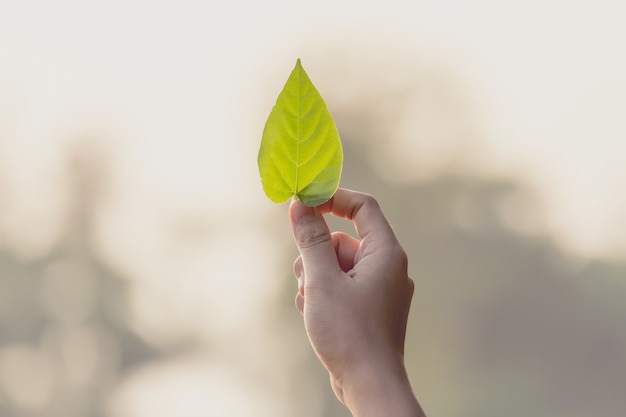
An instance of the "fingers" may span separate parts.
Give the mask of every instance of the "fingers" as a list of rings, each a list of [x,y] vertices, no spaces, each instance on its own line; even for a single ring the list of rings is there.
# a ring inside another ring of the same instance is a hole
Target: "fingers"
[[[359,246],[359,241],[348,235],[342,232],[332,232],[331,237],[333,245],[340,267],[343,272],[349,272],[354,266],[356,256]],[[296,309],[303,315],[304,304],[305,289],[305,275],[302,257],[298,256],[294,262],[293,267],[294,275],[298,283],[298,291],[295,298]]]
[[[359,241],[348,235],[342,232],[332,232],[331,238],[336,257],[343,272],[347,272],[354,267],[355,258],[359,248]],[[294,263],[293,267],[294,275],[298,281],[298,286],[299,292],[303,293],[305,278],[304,268],[302,256],[298,256]]]
[[[357,232],[361,239],[371,240],[377,242],[382,246],[397,244],[397,240],[393,231],[376,200],[371,195],[340,188],[330,200],[317,208],[305,206],[302,202],[295,200],[291,203],[289,212],[295,241],[302,257],[304,270],[311,279],[330,277],[342,270],[349,270],[351,265],[345,263],[358,245],[344,237],[340,237],[334,242],[322,213],[330,213],[335,216],[342,217],[354,222]],[[349,248],[347,255],[343,255],[342,248]],[[339,245],[339,250],[335,251],[334,243]]]
[[[301,255],[295,260],[293,268],[294,270],[294,274],[298,282],[298,293],[304,296],[304,269]]]
[[[335,232],[331,234],[331,238],[338,262],[342,271],[347,272],[354,267],[355,258],[359,247],[359,241],[348,235],[342,232]],[[298,293],[304,296],[305,277],[303,261],[301,256],[298,256],[294,262],[293,267],[294,275],[298,282]]]
[[[298,282],[298,291],[295,298],[295,304],[298,311],[303,315],[304,305],[304,270],[303,266],[302,257],[298,256],[295,261],[293,266],[294,274]]]
[[[297,309],[300,313],[302,316],[304,313],[304,297],[299,293],[297,293],[296,296],[295,300],[295,304]]]
[[[356,255],[358,251],[360,243],[358,240],[343,232],[333,232],[331,235],[333,244],[340,267],[343,272],[348,272],[354,267]]]
[[[345,218],[354,222],[358,235],[363,239],[368,236],[372,236],[377,239],[385,241],[397,241],[393,230],[388,222],[375,198],[367,194],[340,188],[328,202],[319,207],[321,213],[330,213],[335,216]]]
[[[302,260],[303,271],[309,280],[323,279],[340,272],[340,267],[336,255],[330,232],[321,212],[318,208],[307,207],[300,201],[295,200],[291,203],[289,212],[295,241],[298,247]]]
[[[370,195],[345,189],[338,189],[334,196],[327,202],[318,207],[307,207],[302,202],[295,200],[290,204],[289,212],[294,238],[301,255],[294,264],[294,272],[298,280],[298,291],[295,302],[299,311],[303,313],[305,302],[305,289],[323,282],[327,285],[332,285],[333,280],[355,268],[356,257],[366,240],[373,244],[368,248],[397,247],[398,242],[392,229],[376,200]],[[354,222],[358,234],[362,242],[343,233],[338,232],[331,234],[323,216],[325,212]]]

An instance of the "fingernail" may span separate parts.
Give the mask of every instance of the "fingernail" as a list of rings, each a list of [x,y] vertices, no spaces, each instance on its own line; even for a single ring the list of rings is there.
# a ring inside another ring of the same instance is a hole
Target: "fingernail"
[[[301,296],[304,297],[304,280],[302,275],[299,275],[297,279],[298,285],[298,291]]]

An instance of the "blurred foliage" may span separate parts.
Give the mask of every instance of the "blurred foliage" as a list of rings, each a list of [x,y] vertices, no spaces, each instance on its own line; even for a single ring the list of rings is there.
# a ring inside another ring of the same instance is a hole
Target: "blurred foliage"
[[[415,390],[431,415],[502,416],[621,416],[626,403],[623,394],[626,376],[626,262],[590,261],[563,254],[546,235],[526,235],[512,229],[498,212],[502,198],[524,190],[512,180],[443,176],[423,182],[399,185],[383,180],[371,168],[366,150],[347,139],[345,173],[342,185],[376,195],[410,256],[410,271],[417,284],[408,334],[406,357]],[[0,252],[0,416],[103,416],[107,397],[126,371],[167,355],[141,340],[128,324],[125,300],[126,280],[116,275],[93,250],[89,232],[92,214],[89,195],[77,185],[73,221],[55,249],[43,258],[24,262],[5,250]],[[293,305],[295,282],[285,275],[285,292],[274,319],[276,334],[301,358],[291,371],[293,407],[303,416],[349,416],[330,391],[327,375],[309,349],[301,321]],[[350,230],[344,222],[331,221],[333,229]],[[291,242],[285,242],[285,253],[296,256]],[[277,363],[285,352],[274,352]]]
[[[399,107],[404,96],[402,85],[383,109],[384,97],[347,97],[350,106],[332,108],[345,146],[345,166],[341,185],[376,195],[410,257],[410,274],[417,284],[408,331],[406,359],[414,386],[426,411],[433,416],[524,416],[553,417],[622,416],[626,403],[623,391],[626,381],[626,261],[588,260],[565,253],[538,227],[526,227],[527,210],[540,219],[541,213],[530,192],[517,179],[464,175],[453,168],[422,180],[398,181],[380,171],[385,169],[380,153],[392,131],[398,113],[387,109]],[[166,359],[177,352],[160,349],[143,340],[130,323],[127,298],[131,277],[119,276],[95,248],[93,233],[103,177],[93,173],[99,159],[80,153],[69,160],[72,204],[63,238],[43,257],[25,260],[6,247],[0,247],[0,416],[25,417],[64,417],[105,416],[110,395],[133,369]],[[292,241],[277,242],[283,249],[284,288],[273,309],[265,312],[273,324],[268,337],[279,341],[264,355],[270,371],[246,370],[250,358],[227,364],[263,383],[267,372],[286,374],[288,398],[277,392],[275,402],[288,403],[293,414],[303,417],[350,416],[330,390],[327,374],[311,352],[300,318],[293,304],[296,287],[290,267],[296,252]],[[427,123],[455,126],[455,115],[446,104]],[[264,234],[275,237],[285,218],[266,220]],[[445,78],[436,78],[428,95],[440,99],[438,88],[450,88]],[[352,230],[346,222],[331,220],[332,229]],[[466,120],[463,109],[457,109],[459,118]],[[193,349],[212,350],[198,343]],[[436,108],[427,101],[420,108]],[[442,95],[455,102],[454,94]]]
[[[123,374],[133,368],[162,355],[144,342],[129,325],[126,301],[127,279],[116,274],[95,250],[92,232],[103,179],[98,169],[101,158],[80,150],[68,162],[72,180],[71,195],[72,205],[66,230],[53,249],[41,258],[24,260],[9,250],[0,248],[0,416],[40,416],[53,417],[104,416],[106,401]]]

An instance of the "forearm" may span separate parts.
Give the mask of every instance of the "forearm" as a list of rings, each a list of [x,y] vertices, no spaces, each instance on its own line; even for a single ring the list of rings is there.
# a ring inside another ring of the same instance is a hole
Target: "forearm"
[[[345,376],[341,382],[342,399],[344,403],[352,413],[354,417],[426,417],[413,392],[404,365],[402,358],[387,359],[368,363],[364,366],[357,368],[350,374]]]

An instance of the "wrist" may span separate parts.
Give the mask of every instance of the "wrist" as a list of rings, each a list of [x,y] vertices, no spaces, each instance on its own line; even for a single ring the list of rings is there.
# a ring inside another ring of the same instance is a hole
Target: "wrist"
[[[334,389],[340,399],[352,413],[354,417],[377,417],[393,415],[395,417],[421,417],[425,416],[412,390],[401,353],[385,356],[373,356],[374,360],[365,361],[358,366],[352,367],[349,373],[344,374],[341,378],[333,380]]]

